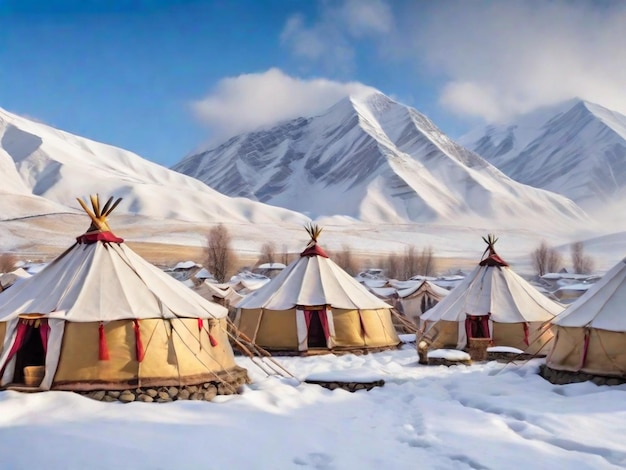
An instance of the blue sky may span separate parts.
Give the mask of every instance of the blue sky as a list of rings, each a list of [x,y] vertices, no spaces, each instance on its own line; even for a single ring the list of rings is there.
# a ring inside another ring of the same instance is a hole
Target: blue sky
[[[535,108],[579,96],[626,113],[626,27],[626,1],[517,1],[321,0],[178,1],[155,0],[0,0],[0,107],[86,137],[130,150],[168,167],[205,142],[217,142],[233,134],[299,115],[315,113],[362,86],[373,87],[425,113],[445,132],[455,137],[483,122],[506,121]]]

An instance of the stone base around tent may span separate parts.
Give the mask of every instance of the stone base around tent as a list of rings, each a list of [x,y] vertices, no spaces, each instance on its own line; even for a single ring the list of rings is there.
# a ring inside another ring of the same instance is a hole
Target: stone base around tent
[[[309,380],[305,380],[306,383],[312,384],[319,385],[330,390],[341,389],[351,392],[355,392],[360,390],[364,390],[369,391],[376,387],[382,387],[384,384],[384,380],[378,380],[370,382],[355,382],[331,381]]]
[[[183,400],[197,400],[210,401],[218,395],[228,395],[237,394],[240,386],[251,382],[245,369],[237,367],[221,380],[208,382],[196,385],[152,387],[140,387],[124,390],[112,390],[78,391],[74,392],[99,401],[108,402],[119,401],[125,403],[136,401],[162,403]]]
[[[525,353],[499,352],[492,352],[488,351],[486,361],[494,361],[507,363],[518,360],[521,361],[527,361],[532,359],[541,358],[545,358],[547,355],[537,355]]]
[[[420,342],[418,345],[418,363],[422,365],[440,366],[441,365],[449,367],[451,366],[460,365],[470,366],[472,363],[472,359],[468,353],[464,351],[452,349],[442,349],[428,350],[425,342]]]
[[[606,376],[596,375],[583,372],[564,371],[553,369],[544,364],[542,364],[539,369],[539,375],[553,384],[559,385],[589,381],[597,385],[620,385],[626,383],[626,377]]]
[[[428,358],[427,362],[420,362],[420,364],[432,366],[436,366],[443,365],[448,367],[452,366],[461,365],[469,366],[473,363],[471,359],[459,360],[451,360],[444,358]]]
[[[366,348],[347,348],[343,349],[337,348],[332,349],[322,348],[311,349],[303,351],[276,350],[265,348],[272,356],[313,356],[331,354],[339,356],[348,354],[361,355],[399,349],[404,343],[400,343],[396,345]]]

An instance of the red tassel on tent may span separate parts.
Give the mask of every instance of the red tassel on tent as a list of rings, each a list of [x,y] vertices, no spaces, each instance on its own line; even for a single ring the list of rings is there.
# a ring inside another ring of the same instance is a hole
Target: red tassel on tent
[[[208,319],[208,326],[207,331],[209,338],[211,346],[214,347],[218,346],[218,342],[216,339],[211,333],[212,328],[218,324],[217,320],[212,319]]]
[[[527,345],[525,346],[529,346],[529,328],[528,323],[524,323],[523,325],[524,329],[524,343]]]
[[[133,319],[136,344],[136,358],[138,362],[142,362],[145,354],[143,344],[141,339],[139,322],[137,319]]]
[[[198,318],[197,320],[198,324],[199,336],[199,348],[201,351],[202,347],[201,334],[203,327],[203,320],[202,318]]]
[[[104,361],[109,360],[109,353],[107,345],[103,322],[101,322],[99,326],[99,360]]]

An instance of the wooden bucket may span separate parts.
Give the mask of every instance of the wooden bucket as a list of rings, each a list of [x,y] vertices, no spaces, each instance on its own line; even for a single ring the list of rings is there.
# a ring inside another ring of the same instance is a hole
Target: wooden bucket
[[[490,347],[492,340],[491,338],[469,338],[469,349],[468,353],[473,361],[482,361],[486,360],[487,356],[487,348]]]
[[[45,373],[45,366],[28,366],[24,368],[24,385],[32,387],[38,387],[41,383],[44,377]]]

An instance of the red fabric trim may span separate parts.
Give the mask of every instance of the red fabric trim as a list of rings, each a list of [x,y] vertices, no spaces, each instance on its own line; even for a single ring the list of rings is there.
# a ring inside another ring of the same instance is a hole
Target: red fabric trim
[[[327,314],[325,309],[323,310],[319,310],[318,313],[318,317],[319,317],[326,340],[328,341],[329,337],[329,332],[328,319]]]
[[[466,317],[465,324],[467,339],[474,338],[490,338],[489,319],[489,315],[467,315]]]
[[[524,323],[523,325],[524,331],[524,343],[527,345],[525,346],[529,346],[529,328],[528,323]]]
[[[307,329],[307,334],[310,326],[311,318],[313,312],[308,310],[305,310],[304,313],[306,327]]]
[[[47,355],[47,350],[48,340],[50,332],[50,327],[47,320],[43,319],[40,323],[39,330],[40,335],[44,351]]]
[[[98,241],[116,243],[122,243],[125,241],[123,239],[116,236],[111,232],[96,232],[86,233],[76,238],[78,243],[91,244],[98,242]]]
[[[200,336],[203,329],[203,319],[199,318],[197,320],[198,324],[199,338],[199,348],[201,351],[202,347],[201,336]]]
[[[507,262],[503,260],[500,256],[494,253],[490,255],[479,263],[480,266],[509,266]]]
[[[99,326],[99,360],[104,361],[109,360],[109,355],[104,328],[104,324],[101,322]]]
[[[209,319],[208,325],[207,332],[211,346],[214,347],[218,346],[218,342],[216,338],[211,334],[212,323]],[[200,325],[203,319],[199,319],[199,327]]]
[[[0,378],[4,373],[5,367],[21,348],[26,341],[28,337],[32,327],[28,324],[26,320],[20,319],[18,322],[16,329],[16,335],[15,340],[0,373]]]
[[[326,258],[330,258],[327,254],[321,247],[316,244],[304,250],[300,255],[301,257],[305,257],[320,256]]]
[[[142,362],[144,358],[145,354],[144,347],[141,338],[139,321],[136,319],[133,320],[134,325],[133,326],[135,335],[136,345],[136,358],[138,362]]]
[[[485,335],[484,338],[491,338],[491,334],[489,326],[489,315],[484,315],[486,316],[481,316],[481,323],[483,334]]]

